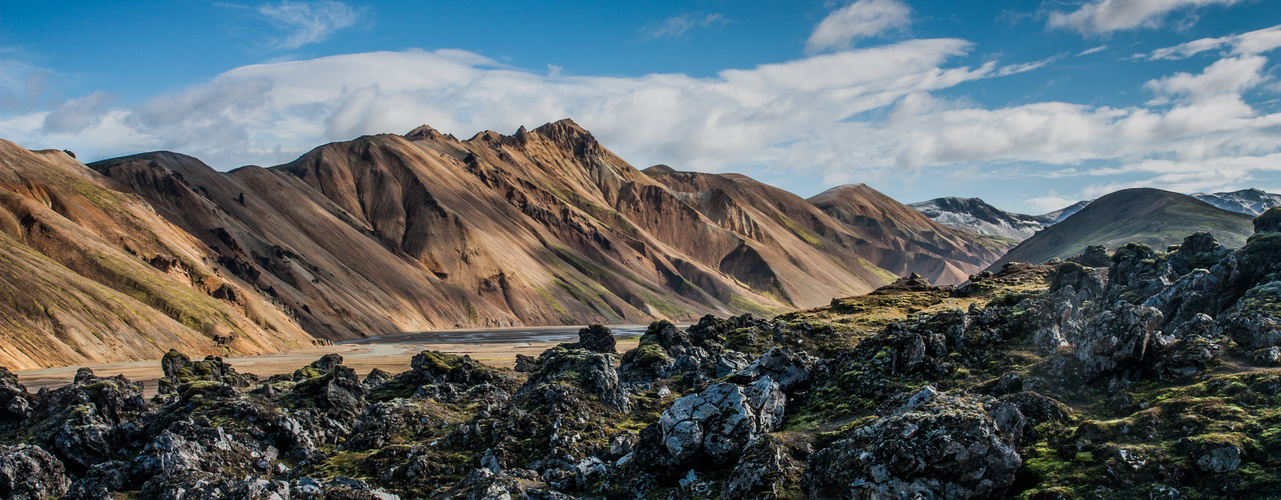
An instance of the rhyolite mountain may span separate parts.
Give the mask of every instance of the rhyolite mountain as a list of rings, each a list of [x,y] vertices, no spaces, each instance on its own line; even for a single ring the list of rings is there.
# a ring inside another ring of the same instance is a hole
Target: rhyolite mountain
[[[319,339],[335,340],[448,328],[692,320],[707,314],[768,313],[826,304],[834,298],[861,294],[913,272],[942,283],[959,283],[999,257],[1010,243],[977,237],[922,220],[900,220],[907,208],[867,188],[830,193],[820,205],[741,176],[684,173],[665,168],[637,171],[571,121],[565,120],[507,136],[487,131],[462,141],[424,125],[405,135],[375,135],[321,146],[286,165],[219,172],[192,157],[170,152],[147,153],[81,165],[62,151],[31,152],[4,142],[8,169],[19,169],[5,189],[16,205],[3,220],[13,249],[32,263],[14,263],[3,293],[14,298],[5,304],[24,320],[22,341],[6,341],[0,361],[15,368],[153,358],[172,346],[195,352],[255,353],[291,348]],[[63,282],[33,287],[21,274],[64,277]],[[108,298],[69,300],[65,289],[87,289]],[[46,226],[69,233],[53,241]]]
[[[1118,191],[1099,198],[1074,214],[1026,239],[991,266],[990,270],[997,270],[1007,262],[1042,263],[1054,258],[1066,259],[1081,253],[1089,246],[1099,244],[1111,249],[1130,242],[1149,245],[1153,249],[1162,250],[1171,245],[1178,245],[1187,234],[1203,231],[1210,233],[1225,246],[1234,248],[1241,247],[1253,230],[1252,217],[1238,212],[1224,210],[1184,194],[1149,188],[1135,188]]]
[[[620,353],[608,327],[581,328],[578,342],[559,344],[508,369],[486,366],[469,357],[422,350],[401,373],[357,372],[333,352],[291,371],[260,379],[212,356],[194,360],[175,349],[156,362],[164,372],[154,397],[145,398],[142,383],[81,369],[66,386],[29,391],[19,376],[0,366],[0,498],[67,500],[125,498],[212,500],[228,498],[457,499],[918,499],[1144,499],[1275,498],[1281,489],[1281,335],[1281,207],[1255,218],[1255,232],[1241,249],[1227,249],[1206,232],[1193,233],[1167,251],[1126,243],[1108,260],[1077,259],[1055,265],[1014,264],[956,286],[935,286],[917,277],[904,278],[867,294],[769,318],[706,316],[684,330],[664,320],[651,323],[634,348]]]
[[[1251,188],[1237,191],[1212,193],[1195,193],[1190,196],[1211,204],[1221,209],[1253,215],[1258,215],[1272,207],[1281,206],[1281,194],[1269,193],[1259,189]]]
[[[967,198],[947,197],[907,205],[923,213],[936,222],[952,228],[978,234],[999,236],[1019,241],[1029,238],[1038,231],[1063,220],[1085,207],[1091,201],[1082,201],[1061,209],[1039,215],[1030,215],[1008,212],[995,207],[978,198]]]
[[[126,192],[122,185],[91,170],[62,151],[30,151],[0,139],[0,320],[0,365],[25,368],[134,359],[155,359],[174,345],[197,353],[217,350],[217,343],[241,353],[259,353],[312,345],[313,338],[281,307],[215,262],[216,256],[196,237],[165,219],[147,202]]]

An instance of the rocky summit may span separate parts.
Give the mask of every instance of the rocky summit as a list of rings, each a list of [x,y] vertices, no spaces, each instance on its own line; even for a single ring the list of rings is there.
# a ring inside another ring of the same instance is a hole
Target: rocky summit
[[[1281,207],[1256,218],[1255,232],[1240,249],[1226,248],[1207,233],[1193,234],[1162,252],[1141,244],[1092,248],[1071,259],[1038,265],[1010,263],[957,285],[938,286],[919,276],[904,278],[865,295],[834,300],[829,305],[765,319],[746,314],[722,319],[709,314],[684,330],[666,321],[652,322],[635,348],[619,355],[607,327],[584,328],[578,340],[521,360],[519,371],[491,368],[467,358],[426,350],[413,358],[411,370],[394,375],[377,370],[362,377],[331,354],[287,374],[263,378],[239,372],[216,356],[196,360],[176,350],[164,356],[161,393],[145,399],[138,383],[82,369],[69,386],[32,393],[8,370],[0,368],[0,497],[21,499],[200,498],[308,499],[479,498],[860,498],[1276,498],[1281,488],[1281,236]]]

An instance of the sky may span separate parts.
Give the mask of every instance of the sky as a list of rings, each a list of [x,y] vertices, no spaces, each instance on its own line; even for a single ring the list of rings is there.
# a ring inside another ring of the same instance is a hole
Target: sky
[[[1273,0],[1021,0],[956,2],[941,0],[765,0],[466,2],[278,1],[0,1],[0,137],[31,149],[69,149],[85,162],[146,151],[169,150],[196,156],[217,169],[285,163],[322,144],[377,133],[405,133],[423,123],[465,139],[487,129],[505,133],[569,117],[638,169],[661,163],[680,170],[741,173],[808,198],[840,184],[865,183],[905,203],[945,196],[979,197],[1006,210],[1037,214],[1128,187],[1148,186],[1186,193],[1258,188],[1281,193],[1281,10]]]

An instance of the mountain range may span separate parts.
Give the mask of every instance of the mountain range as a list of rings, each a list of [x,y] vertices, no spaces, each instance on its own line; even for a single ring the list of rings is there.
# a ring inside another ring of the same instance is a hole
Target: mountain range
[[[1062,221],[1088,205],[1092,200],[1080,201],[1064,208],[1040,215],[1030,215],[1008,212],[995,207],[978,198],[965,198],[947,197],[909,204],[913,208],[923,213],[936,222],[960,230],[978,234],[999,236],[1021,241],[1030,237],[1038,231]],[[1237,191],[1212,193],[1194,193],[1189,196],[1221,209],[1251,215],[1259,215],[1271,207],[1281,206],[1281,195],[1251,188]]]
[[[1246,189],[1232,192],[1207,193],[1195,193],[1191,195],[1193,197],[1222,209],[1252,215],[1259,215],[1271,207],[1281,206],[1281,194],[1269,193],[1259,189]]]
[[[995,207],[978,198],[944,197],[907,205],[921,212],[936,222],[955,229],[985,235],[993,235],[1020,241],[1030,237],[1038,231],[1063,220],[1080,210],[1091,202],[1082,201],[1061,209],[1041,215],[1030,215],[1008,212]]]
[[[147,153],[82,165],[65,151],[31,151],[0,141],[0,229],[0,291],[6,298],[0,306],[12,332],[0,346],[0,365],[19,368],[157,358],[172,346],[194,353],[254,353],[276,351],[326,341],[448,328],[692,320],[706,314],[769,313],[826,304],[833,298],[861,294],[913,272],[940,283],[959,283],[1001,257],[1013,242],[946,228],[866,186],[842,186],[808,200],[740,175],[679,172],[664,166],[635,170],[570,120],[508,135],[487,131],[463,141],[424,125],[403,136],[386,134],[324,145],[285,165],[217,171],[195,158],[171,152]]]
[[[1026,239],[991,266],[993,272],[1008,262],[1042,263],[1054,258],[1064,259],[1080,254],[1090,245],[1104,245],[1111,250],[1130,242],[1146,244],[1158,251],[1165,251],[1169,246],[1181,243],[1186,236],[1198,232],[1209,232],[1222,244],[1231,248],[1241,248],[1253,231],[1253,216],[1216,207],[1187,195],[1149,188],[1135,188],[1118,191],[1101,197],[1074,214]]]

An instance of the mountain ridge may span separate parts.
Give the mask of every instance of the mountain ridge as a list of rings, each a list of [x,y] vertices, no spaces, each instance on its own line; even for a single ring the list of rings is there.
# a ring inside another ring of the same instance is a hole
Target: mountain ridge
[[[1081,253],[1090,245],[1101,245],[1114,249],[1121,245],[1134,242],[1148,245],[1154,249],[1163,250],[1168,246],[1180,244],[1187,234],[1203,231],[1209,232],[1227,247],[1241,247],[1252,232],[1252,216],[1221,209],[1187,195],[1151,188],[1133,188],[1119,191],[1101,197],[1073,215],[1025,240],[990,266],[988,270],[998,270],[1005,264],[1011,262],[1043,263],[1053,258],[1065,259]]]
[[[62,263],[65,287],[110,285],[144,300],[130,309],[163,324],[149,327],[93,327],[99,337],[126,336],[149,345],[80,353],[53,326],[32,326],[59,354],[53,356],[28,346],[6,346],[20,354],[0,361],[18,368],[153,358],[166,342],[198,354],[230,354],[268,352],[324,341],[450,328],[694,320],[706,314],[772,314],[866,292],[913,272],[944,283],[957,283],[999,256],[1010,242],[972,237],[919,218],[909,224],[896,220],[913,211],[876,192],[857,225],[845,222],[809,201],[743,176],[638,170],[600,144],[591,133],[568,119],[507,135],[485,130],[464,141],[424,125],[403,135],[379,134],[319,146],[289,163],[271,167],[248,166],[220,173],[196,158],[172,152],[152,152],[81,164],[62,152],[31,153],[9,142],[0,147],[33,172],[49,170],[41,158],[57,158],[60,169],[93,180],[88,202],[65,203],[81,184],[54,179],[52,188],[28,189],[16,178],[5,191],[30,203],[75,207],[99,199],[124,200],[130,213],[146,213],[145,222],[86,239],[129,262],[130,273],[164,285],[135,286],[138,279],[95,275],[93,266],[74,266],[84,257],[64,258],[70,239],[35,252]],[[42,218],[80,232],[113,227],[105,214],[75,220],[50,209]],[[0,220],[13,236],[30,233],[22,213],[6,213]],[[63,325],[80,325],[93,310],[64,303]],[[51,303],[11,282],[5,291],[37,306],[29,315]],[[185,298],[156,303],[156,289]],[[9,245],[27,251],[21,239]]]
[[[944,197],[910,204],[908,206],[920,211],[933,220],[951,228],[983,235],[996,235],[1020,241],[1030,237],[1037,232],[1064,219],[1090,203],[1089,201],[1082,201],[1042,215],[1031,215],[1008,212],[991,205],[979,198]]]

